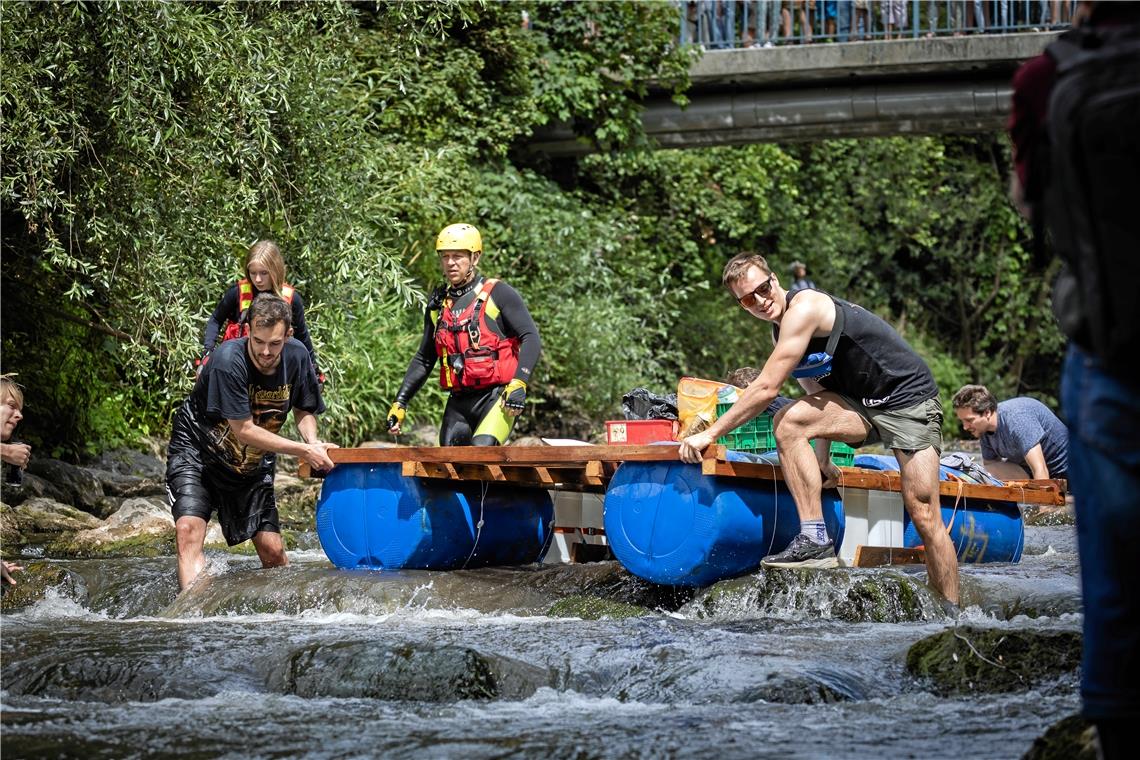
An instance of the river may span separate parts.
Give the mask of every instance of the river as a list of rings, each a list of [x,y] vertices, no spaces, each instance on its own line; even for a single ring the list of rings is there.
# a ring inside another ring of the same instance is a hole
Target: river
[[[614,562],[455,571],[352,572],[335,570],[309,535],[287,568],[263,572],[252,557],[210,552],[209,578],[178,596],[173,558],[52,561],[68,571],[68,582],[41,601],[0,621],[2,672],[0,753],[9,758],[549,758],[828,758],[832,757],[1019,758],[1049,726],[1080,708],[1075,674],[1010,694],[942,698],[905,672],[905,655],[913,642],[953,625],[925,587],[922,567],[864,570],[768,571],[693,591],[665,589],[637,580]],[[986,627],[1079,631],[1081,617],[1073,526],[1028,527],[1022,562],[963,567],[963,623]],[[650,608],[640,616],[622,617],[633,605]],[[612,616],[591,619],[600,608]]]

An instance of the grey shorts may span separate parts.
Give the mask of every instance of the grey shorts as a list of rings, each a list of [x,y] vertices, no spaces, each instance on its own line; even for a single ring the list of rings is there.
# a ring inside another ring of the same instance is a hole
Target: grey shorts
[[[856,400],[843,394],[838,394],[845,404],[862,417],[871,426],[871,431],[861,445],[881,443],[887,448],[911,452],[933,447],[939,454],[942,450],[942,434],[943,410],[940,398],[936,397],[903,409],[883,409],[868,407]]]

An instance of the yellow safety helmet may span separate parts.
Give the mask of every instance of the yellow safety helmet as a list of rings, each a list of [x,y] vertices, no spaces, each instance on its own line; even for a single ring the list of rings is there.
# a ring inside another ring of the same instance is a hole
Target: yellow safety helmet
[[[481,236],[477,228],[469,224],[457,223],[445,227],[438,235],[435,247],[437,251],[448,250],[467,250],[473,254],[482,252],[482,245]]]

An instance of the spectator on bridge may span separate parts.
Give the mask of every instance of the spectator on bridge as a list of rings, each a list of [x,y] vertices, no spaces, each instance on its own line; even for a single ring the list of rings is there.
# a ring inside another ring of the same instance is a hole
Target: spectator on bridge
[[[779,32],[781,4],[781,0],[757,0],[756,4],[754,45],[769,48],[773,47],[778,36]]]
[[[827,41],[835,41],[837,33],[838,4],[837,0],[823,0],[823,33]]]
[[[800,31],[799,38],[802,43],[812,43],[811,12],[815,10],[815,0],[791,0],[792,11],[798,10],[800,22]],[[785,8],[783,12],[784,30],[784,36],[787,40],[792,38],[793,24],[792,14]]]
[[[871,25],[870,0],[854,0],[854,15],[851,26],[851,39],[856,40],[866,40],[871,38]],[[860,21],[862,30],[860,32]]]
[[[885,39],[892,40],[892,34],[895,30],[899,30],[901,38],[901,30],[907,26],[907,13],[905,0],[882,0],[881,5],[881,16],[885,29]]]

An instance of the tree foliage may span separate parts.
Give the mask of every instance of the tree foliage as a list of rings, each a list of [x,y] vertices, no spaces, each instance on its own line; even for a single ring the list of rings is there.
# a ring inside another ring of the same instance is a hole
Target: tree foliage
[[[1048,273],[1028,255],[1027,230],[1004,200],[1005,151],[998,137],[828,141],[808,146],[758,145],[685,151],[650,149],[640,131],[638,102],[652,82],[682,100],[692,51],[676,47],[676,5],[665,3],[451,1],[410,3],[4,3],[0,5],[3,366],[28,385],[28,429],[61,453],[163,430],[171,410],[188,391],[206,317],[239,271],[245,249],[257,238],[273,237],[285,253],[290,280],[304,294],[313,339],[329,376],[327,436],[346,444],[382,434],[384,417],[421,332],[423,294],[440,279],[432,242],[443,225],[470,220],[485,233],[484,271],[507,279],[522,292],[543,332],[545,350],[520,431],[586,436],[618,413],[621,393],[642,384],[667,391],[681,374],[720,376],[735,366],[761,363],[769,350],[766,325],[746,320],[719,287],[720,267],[744,248],[765,253],[781,275],[793,257],[807,261],[818,284],[880,312],[924,351],[947,394],[962,380],[984,380],[1000,394],[1029,390],[1048,396],[1055,384],[1060,338],[1047,311]],[[562,121],[602,150],[559,172],[522,150],[534,128]],[[414,418],[438,419],[442,392],[428,384],[410,411]]]

